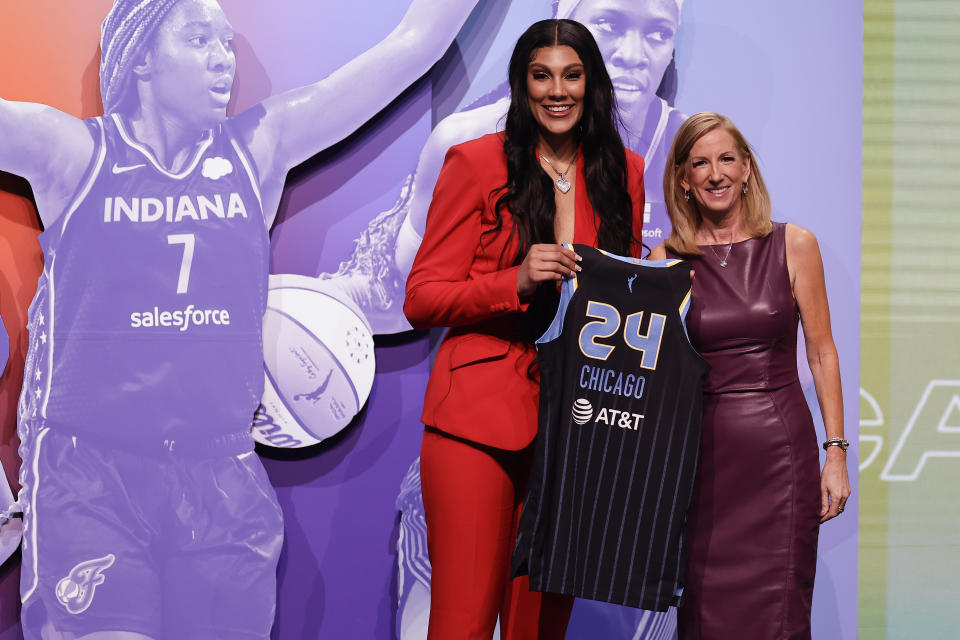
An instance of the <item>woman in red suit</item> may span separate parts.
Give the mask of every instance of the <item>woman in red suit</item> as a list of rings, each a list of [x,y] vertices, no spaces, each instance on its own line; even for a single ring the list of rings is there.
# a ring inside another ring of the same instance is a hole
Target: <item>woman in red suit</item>
[[[557,243],[578,242],[619,254],[639,256],[643,205],[643,159],[624,148],[616,127],[613,87],[594,39],[581,24],[567,20],[545,20],[532,25],[518,40],[509,64],[511,99],[504,133],[490,135],[450,148],[436,186],[423,240],[408,278],[404,313],[415,328],[452,327],[439,349],[428,385],[422,419],[426,426],[421,455],[421,473],[432,575],[429,639],[490,639],[500,615],[502,639],[563,638],[572,603],[571,597],[529,592],[527,577],[509,580],[509,566],[537,428],[538,384],[532,313],[525,313],[535,298],[552,298],[558,281],[578,269],[576,254]]]

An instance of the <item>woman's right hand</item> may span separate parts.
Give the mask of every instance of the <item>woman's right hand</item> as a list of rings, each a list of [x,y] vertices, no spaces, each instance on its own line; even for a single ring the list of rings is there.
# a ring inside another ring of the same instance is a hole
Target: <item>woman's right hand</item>
[[[534,244],[530,248],[520,266],[517,277],[517,287],[518,297],[522,300],[531,298],[540,284],[544,282],[558,281],[565,277],[571,277],[582,268],[577,263],[582,259],[579,255],[559,244]]]

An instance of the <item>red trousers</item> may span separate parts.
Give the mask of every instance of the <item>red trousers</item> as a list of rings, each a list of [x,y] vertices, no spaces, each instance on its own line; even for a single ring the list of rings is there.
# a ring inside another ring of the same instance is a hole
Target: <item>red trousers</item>
[[[573,602],[572,596],[530,592],[526,576],[510,581],[509,569],[532,456],[532,446],[520,451],[506,451],[459,439],[428,427],[425,432],[421,452],[421,481],[427,527],[428,549],[432,566],[431,599],[428,640],[490,640],[500,614],[501,640],[560,640],[564,637]]]

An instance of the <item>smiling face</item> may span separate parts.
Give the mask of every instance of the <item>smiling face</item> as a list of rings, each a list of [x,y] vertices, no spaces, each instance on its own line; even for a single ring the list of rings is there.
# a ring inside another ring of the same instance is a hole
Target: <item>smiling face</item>
[[[676,0],[582,0],[570,17],[584,24],[594,36],[602,53],[616,92],[619,107],[629,119],[643,117],[650,105],[673,54],[675,34],[679,25],[679,10]]]
[[[741,205],[742,187],[750,175],[750,159],[736,142],[730,132],[721,127],[712,130],[700,137],[693,145],[684,166],[684,174],[679,183],[683,189],[691,192],[701,212],[705,214],[709,212],[722,216],[739,215]]]
[[[159,110],[187,123],[208,127],[226,117],[226,106],[230,98],[235,70],[235,57],[232,47],[233,29],[216,0],[179,0],[158,27],[152,45],[137,72],[141,79],[149,82],[151,86],[150,94]]]
[[[568,46],[553,46],[536,49],[532,58],[528,64],[526,77],[529,109],[540,128],[541,136],[551,137],[561,137],[573,134],[583,114],[583,101],[586,90],[586,81],[583,64],[579,56],[573,48]]]

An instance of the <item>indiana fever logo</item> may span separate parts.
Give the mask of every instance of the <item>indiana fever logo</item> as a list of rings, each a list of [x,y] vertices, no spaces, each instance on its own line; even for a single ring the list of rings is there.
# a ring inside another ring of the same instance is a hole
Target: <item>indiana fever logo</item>
[[[105,579],[103,572],[114,564],[116,558],[112,553],[102,557],[79,563],[69,572],[68,576],[60,580],[56,586],[56,597],[65,607],[70,614],[79,614],[85,611],[92,603],[96,587],[103,583]]]

